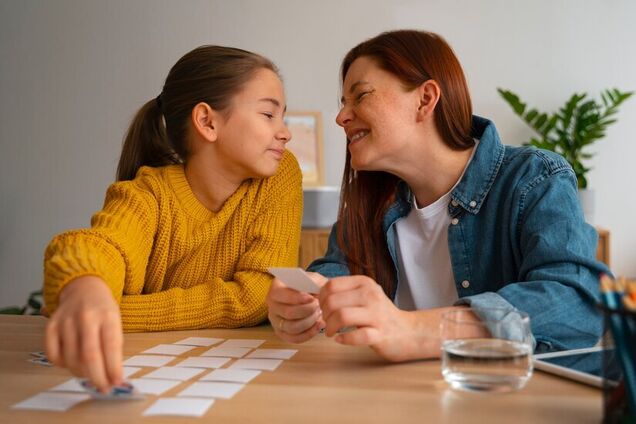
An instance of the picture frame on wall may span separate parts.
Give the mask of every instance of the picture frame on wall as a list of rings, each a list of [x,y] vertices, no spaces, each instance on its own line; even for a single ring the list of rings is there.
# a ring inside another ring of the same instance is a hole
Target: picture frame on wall
[[[322,114],[318,111],[287,111],[285,118],[285,122],[292,135],[292,139],[285,147],[292,152],[299,162],[303,177],[303,187],[310,187],[321,186],[324,184],[323,139]]]

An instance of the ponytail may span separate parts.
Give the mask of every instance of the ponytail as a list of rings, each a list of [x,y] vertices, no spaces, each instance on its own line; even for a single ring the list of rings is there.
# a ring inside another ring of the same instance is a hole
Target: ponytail
[[[125,137],[117,169],[117,181],[133,180],[140,166],[149,166],[158,167],[182,162],[181,156],[174,149],[168,139],[163,121],[162,113],[157,99],[153,99],[141,107],[133,119]]]

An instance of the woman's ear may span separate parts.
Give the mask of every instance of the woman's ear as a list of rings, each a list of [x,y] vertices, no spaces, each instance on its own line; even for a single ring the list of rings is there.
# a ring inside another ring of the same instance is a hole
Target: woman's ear
[[[419,97],[419,105],[417,109],[418,113],[418,118],[422,120],[433,115],[434,110],[439,100],[441,93],[440,85],[434,79],[429,79],[420,85],[417,89]]]
[[[205,140],[211,142],[215,142],[218,137],[219,114],[206,103],[201,102],[194,106],[191,115],[192,125],[194,132]]]

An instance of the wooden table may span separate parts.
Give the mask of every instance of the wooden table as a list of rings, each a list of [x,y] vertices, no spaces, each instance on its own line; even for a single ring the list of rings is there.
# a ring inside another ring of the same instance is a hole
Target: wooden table
[[[130,356],[161,343],[171,343],[190,336],[232,338],[258,338],[268,340],[262,347],[298,349],[298,353],[273,372],[264,371],[230,400],[217,400],[203,418],[143,417],[142,412],[154,402],[155,395],[140,401],[111,402],[107,401],[90,401],[80,404],[65,412],[49,412],[13,410],[10,406],[70,379],[70,374],[62,369],[45,367],[27,362],[29,352],[41,350],[45,319],[41,317],[21,316],[0,316],[0,423],[98,423],[119,424],[139,422],[144,423],[290,423],[297,424],[320,423],[471,423],[599,423],[602,413],[600,390],[536,372],[524,390],[504,395],[458,392],[450,390],[441,377],[439,361],[421,361],[399,364],[388,364],[379,359],[370,349],[341,346],[322,335],[302,345],[291,346],[278,340],[269,326],[232,330],[208,330],[129,334],[125,336],[125,355]],[[161,397],[174,395],[190,383],[183,383]]]

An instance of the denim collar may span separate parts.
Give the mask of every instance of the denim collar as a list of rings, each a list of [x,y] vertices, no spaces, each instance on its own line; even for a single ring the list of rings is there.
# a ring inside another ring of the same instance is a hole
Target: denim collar
[[[463,177],[451,194],[451,198],[460,206],[471,214],[477,214],[482,206],[489,191],[494,182],[504,158],[505,149],[500,140],[495,125],[491,121],[477,116],[473,116],[471,135],[480,141],[476,151]],[[454,211],[450,210],[452,215]]]

